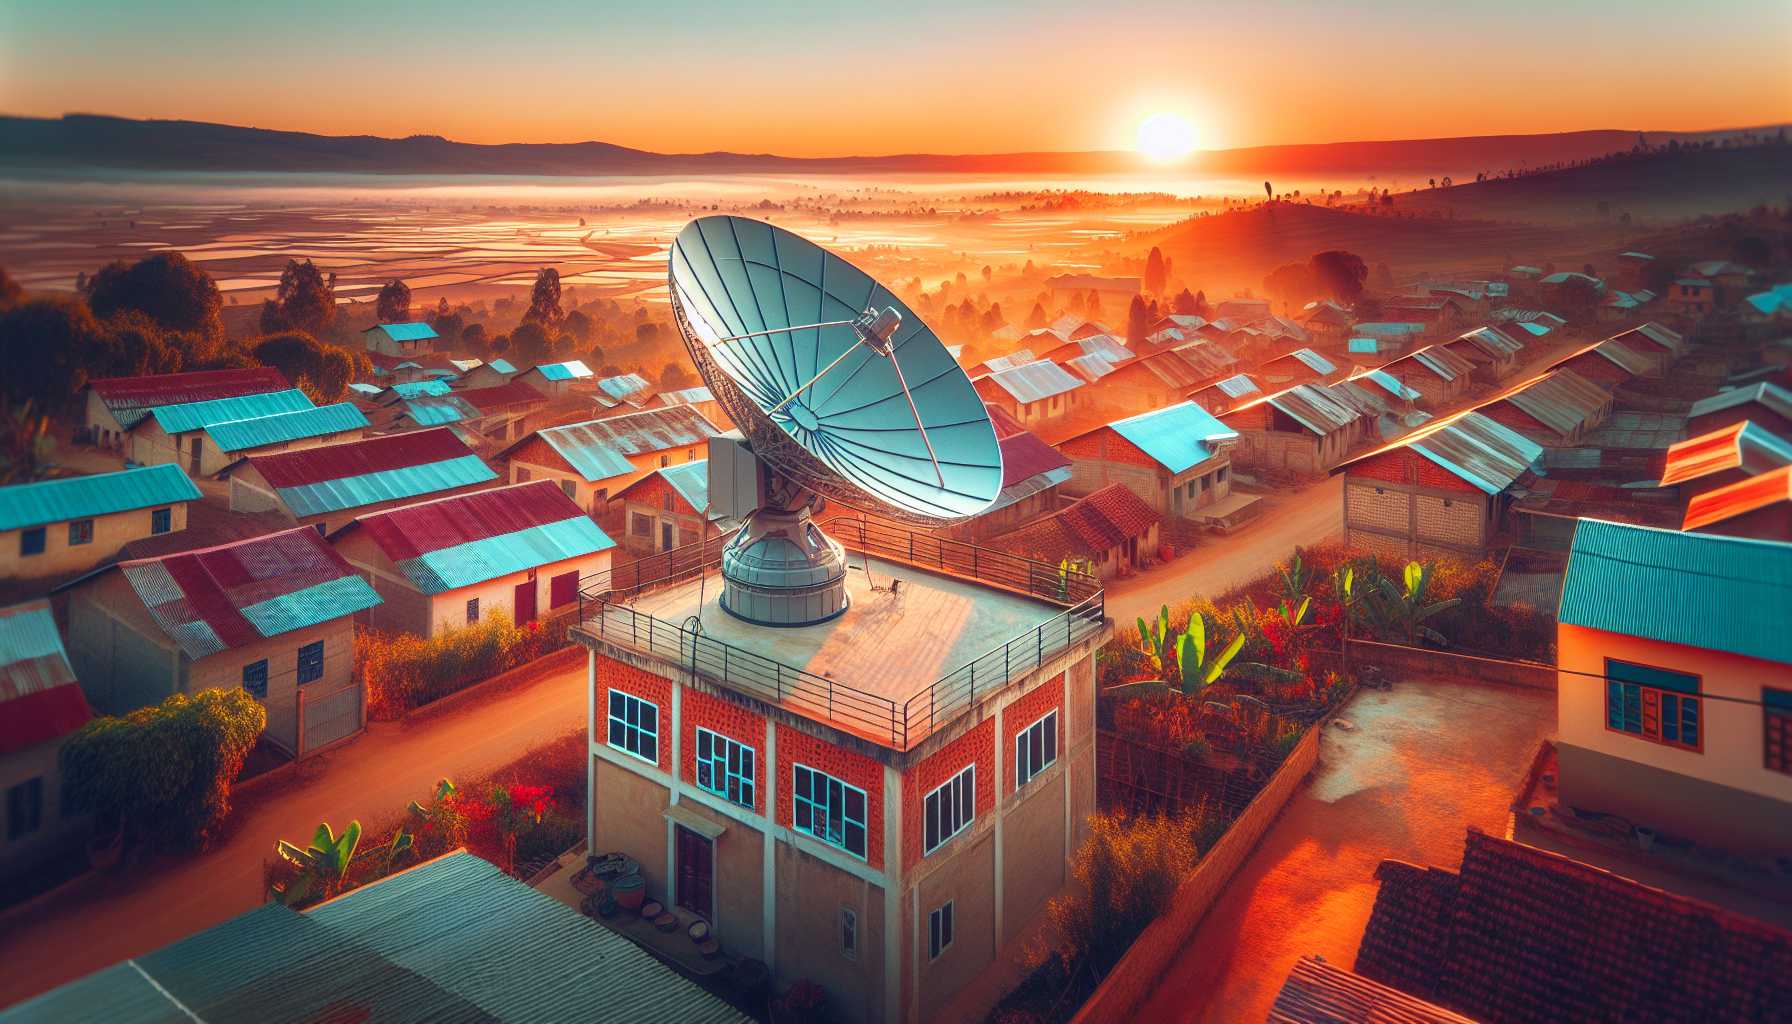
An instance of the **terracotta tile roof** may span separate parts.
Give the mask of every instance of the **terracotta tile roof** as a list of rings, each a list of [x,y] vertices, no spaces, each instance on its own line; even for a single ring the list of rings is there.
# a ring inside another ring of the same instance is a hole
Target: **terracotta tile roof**
[[[1471,830],[1459,872],[1387,861],[1376,871],[1381,887],[1357,955],[1355,971],[1371,979],[1492,1024],[1785,1020],[1792,1003],[1792,932],[1657,889],[1559,855]]]
[[[1102,488],[1054,514],[996,539],[994,546],[1030,557],[1053,562],[1068,556],[1096,557],[1132,538],[1145,536],[1151,527],[1160,521],[1161,515],[1122,483],[1115,483]]]

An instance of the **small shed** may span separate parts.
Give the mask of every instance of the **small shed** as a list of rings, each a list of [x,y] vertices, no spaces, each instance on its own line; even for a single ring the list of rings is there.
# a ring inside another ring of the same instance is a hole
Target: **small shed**
[[[1065,489],[1073,494],[1089,494],[1112,483],[1124,483],[1160,513],[1194,518],[1198,510],[1221,502],[1231,494],[1231,450],[1238,433],[1190,400],[1175,405],[1115,421],[1073,437],[1058,447],[1071,462],[1072,477]]]
[[[1085,559],[1093,564],[1097,575],[1108,580],[1144,567],[1158,552],[1161,515],[1123,483],[1114,483],[1083,497],[1067,507],[1019,529],[995,538],[990,544],[997,549],[1055,565],[1066,559]]]
[[[1518,357],[1524,346],[1523,340],[1512,336],[1496,327],[1486,326],[1465,333],[1441,346],[1444,350],[1462,358],[1474,366],[1471,377],[1489,384],[1496,383],[1510,375],[1515,368]]]
[[[1239,434],[1232,461],[1245,468],[1300,474],[1320,474],[1332,468],[1368,436],[1368,422],[1350,405],[1337,399],[1324,386],[1301,384],[1245,403],[1220,416],[1220,421]]]
[[[1498,398],[1479,407],[1479,412],[1547,448],[1577,446],[1610,415],[1613,405],[1612,396],[1568,368],[1551,371],[1520,384]]]
[[[652,408],[613,417],[538,429],[497,454],[512,484],[544,479],[554,481],[565,494],[594,517],[604,517],[612,495],[657,468],[707,459],[707,440],[721,432],[692,406]]]
[[[436,331],[428,323],[420,322],[380,324],[365,329],[362,333],[366,351],[409,358],[433,352],[438,336]]]
[[[592,382],[595,375],[581,360],[570,360],[554,363],[540,364],[515,376],[513,380],[522,382],[552,399],[565,397],[574,387]]]

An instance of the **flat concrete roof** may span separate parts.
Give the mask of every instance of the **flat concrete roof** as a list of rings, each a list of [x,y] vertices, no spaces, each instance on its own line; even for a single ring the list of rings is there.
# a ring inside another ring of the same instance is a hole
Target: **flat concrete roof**
[[[718,572],[712,569],[702,587],[701,619],[703,636],[901,704],[948,674],[1063,613],[1063,608],[1000,589],[874,558],[869,563],[872,580],[867,579],[864,558],[853,555],[847,572],[848,610],[833,620],[812,626],[774,627],[750,624],[732,616],[718,605],[723,583]],[[637,597],[629,607],[666,623],[681,625],[699,611],[699,581],[694,579]],[[872,590],[871,583],[886,589],[893,578],[902,580],[897,594]]]

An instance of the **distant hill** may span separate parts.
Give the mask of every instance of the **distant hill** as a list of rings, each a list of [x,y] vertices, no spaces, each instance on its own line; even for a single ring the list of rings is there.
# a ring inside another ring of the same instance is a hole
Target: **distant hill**
[[[396,139],[367,136],[330,136],[178,120],[139,120],[73,113],[57,119],[0,116],[0,169],[64,173],[87,169],[301,173],[603,175],[780,172],[784,173],[909,172],[1063,174],[1126,173],[1145,170],[1136,154],[1125,152],[1079,152],[802,158],[734,153],[661,154],[597,141],[565,144],[468,144],[427,135]],[[1320,173],[1494,173],[1516,167],[1581,160],[1631,147],[1637,137],[1633,131],[1585,131],[1571,133],[1260,147],[1196,154],[1187,169],[1195,173],[1286,175]],[[1710,137],[1729,133],[1648,133],[1652,142]]]

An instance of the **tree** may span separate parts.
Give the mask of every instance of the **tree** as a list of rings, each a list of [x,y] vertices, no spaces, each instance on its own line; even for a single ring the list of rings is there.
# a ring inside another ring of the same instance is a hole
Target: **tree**
[[[10,308],[23,300],[23,292],[21,288],[1,266],[0,269],[0,311]]]
[[[1383,635],[1391,635],[1409,645],[1416,645],[1421,639],[1439,646],[1447,646],[1448,640],[1434,629],[1424,624],[1426,620],[1461,603],[1460,597],[1431,602],[1428,592],[1434,566],[1413,561],[1405,564],[1400,585],[1387,578],[1377,579],[1367,608]]]
[[[548,267],[540,269],[532,289],[530,305],[523,318],[525,323],[539,323],[556,327],[564,317],[561,305],[561,285],[559,273],[556,268]]]
[[[1292,262],[1276,268],[1263,281],[1264,290],[1270,295],[1281,300],[1284,310],[1311,299],[1316,287],[1315,274],[1310,263]]]
[[[49,417],[36,410],[28,400],[23,405],[15,407],[9,402],[0,404],[0,486],[34,482],[47,476],[53,467],[54,439],[50,431],[51,422]]]
[[[1273,198],[1273,190],[1270,181],[1264,181],[1263,186],[1265,191],[1266,197]]]
[[[393,323],[406,322],[410,320],[411,289],[401,280],[393,279],[381,288],[376,301],[376,317],[379,323]]]
[[[1367,274],[1367,268],[1362,259],[1354,254],[1340,250],[1328,250],[1314,255],[1309,262],[1315,281],[1339,301],[1348,304],[1353,303],[1360,297]]]
[[[1045,327],[1049,322],[1046,311],[1041,303],[1035,302],[1025,324],[1030,331]]]
[[[135,834],[149,846],[202,847],[213,837],[229,812],[230,787],[267,722],[262,702],[240,689],[205,689],[194,695],[175,693],[155,705],[121,716],[101,716],[88,722],[68,739],[60,753],[64,797],[75,812],[94,814],[103,828],[115,828],[125,835]]]
[[[303,263],[290,259],[283,272],[274,298],[263,303],[260,326],[264,335],[285,331],[301,331],[314,337],[324,333],[335,317],[335,307],[333,285],[308,258]]]
[[[106,376],[115,362],[110,352],[110,339],[83,302],[60,297],[30,298],[0,314],[0,388],[0,392],[17,405],[32,401],[38,409],[54,414],[69,408],[91,376]]]
[[[439,339],[439,348],[451,348],[461,343],[467,324],[465,315],[459,311],[439,310],[429,320]]]
[[[694,386],[697,382],[695,377],[682,361],[675,360],[667,362],[660,372],[659,383],[662,388],[669,390],[678,390]]]
[[[1126,339],[1129,346],[1135,347],[1143,343],[1152,321],[1147,307],[1142,296],[1135,294],[1131,299],[1128,309],[1126,329]]]
[[[481,358],[490,353],[487,331],[484,324],[475,322],[468,325],[461,330],[461,342],[464,348],[470,353]]]
[[[1195,315],[1210,319],[1212,318],[1214,312],[1212,307],[1205,297],[1204,291],[1198,291],[1195,296],[1194,304],[1195,306]]]
[[[306,389],[317,402],[330,403],[339,400],[355,375],[356,366],[352,356],[340,347],[319,342],[304,332],[289,331],[266,336],[249,343],[248,353],[262,365],[275,367],[296,385]]]
[[[1173,301],[1173,313],[1180,315],[1197,315],[1198,306],[1196,296],[1185,287],[1182,291],[1177,294]]]
[[[592,320],[586,313],[576,309],[567,313],[563,323],[563,332],[581,344],[587,344],[591,341],[595,326]]]
[[[552,361],[557,339],[550,335],[540,320],[530,319],[523,322],[510,334],[508,350],[513,360],[519,367],[536,365]]]
[[[1084,313],[1087,318],[1094,319],[1102,315],[1102,309],[1101,300],[1098,292],[1092,289],[1086,293],[1084,308]]]
[[[165,329],[196,335],[210,346],[223,341],[222,297],[211,277],[179,253],[156,253],[130,264],[119,260],[102,267],[90,281],[87,302],[96,317],[104,320],[127,310],[137,310]]]
[[[1144,275],[1144,288],[1152,294],[1160,294],[1164,291],[1167,281],[1167,270],[1161,250],[1157,246],[1153,246],[1148,255]]]
[[[100,368],[107,376],[136,376],[175,373],[183,369],[190,355],[195,357],[206,347],[197,336],[166,331],[140,311],[130,310],[114,316],[103,327],[111,336],[110,353],[114,361],[111,366]]]

